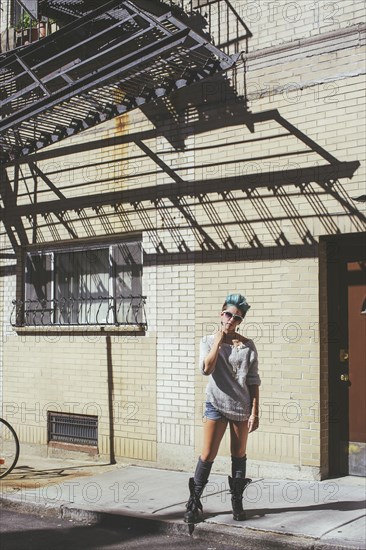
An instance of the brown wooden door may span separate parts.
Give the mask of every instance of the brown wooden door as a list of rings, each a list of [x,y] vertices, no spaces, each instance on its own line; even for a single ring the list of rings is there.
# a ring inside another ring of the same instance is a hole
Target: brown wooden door
[[[350,475],[366,475],[366,358],[366,277],[366,262],[347,262],[348,323],[349,383],[349,416],[349,437],[348,458]]]
[[[349,475],[366,476],[366,313],[362,313],[366,296],[366,233],[327,237],[321,240],[320,261],[320,284],[322,333],[321,342],[322,364],[328,373],[328,386],[324,392],[328,397],[328,468],[330,476]]]

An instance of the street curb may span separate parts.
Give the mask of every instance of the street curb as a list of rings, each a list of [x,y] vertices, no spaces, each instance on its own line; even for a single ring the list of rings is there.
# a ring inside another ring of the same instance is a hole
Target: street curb
[[[141,532],[148,533],[179,535],[211,543],[224,542],[230,544],[236,544],[240,541],[250,543],[250,550],[290,550],[294,549],[303,550],[363,550],[361,546],[357,546],[336,541],[323,542],[313,537],[260,530],[240,526],[221,525],[204,521],[195,525],[191,535],[187,523],[171,520],[164,520],[156,518],[153,514],[133,514],[105,512],[70,506],[69,504],[56,505],[40,503],[20,502],[16,500],[0,497],[0,506],[6,509],[43,516],[63,518],[90,525],[99,525],[137,529]]]

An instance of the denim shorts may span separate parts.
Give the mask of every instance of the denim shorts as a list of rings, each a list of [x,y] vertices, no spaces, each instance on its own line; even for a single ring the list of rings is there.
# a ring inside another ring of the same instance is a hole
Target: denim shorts
[[[204,416],[208,419],[213,420],[224,420],[225,416],[212,405],[212,403],[207,401],[206,404]]]

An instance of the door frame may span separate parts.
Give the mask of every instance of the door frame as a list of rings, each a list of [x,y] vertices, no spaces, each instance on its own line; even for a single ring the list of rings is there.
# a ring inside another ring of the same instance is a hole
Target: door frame
[[[349,437],[348,398],[348,385],[340,380],[340,375],[348,372],[348,362],[342,355],[341,350],[348,350],[348,328],[347,285],[344,284],[347,262],[366,260],[366,232],[319,237],[319,313],[320,345],[320,410],[321,432],[321,467],[322,477],[331,477],[348,475],[348,447]]]

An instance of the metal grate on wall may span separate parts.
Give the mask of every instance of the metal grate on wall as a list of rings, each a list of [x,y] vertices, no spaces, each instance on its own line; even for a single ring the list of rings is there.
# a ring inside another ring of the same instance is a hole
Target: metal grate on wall
[[[67,413],[49,412],[48,413],[48,443],[54,442],[97,447],[98,437],[98,416],[82,415]]]

